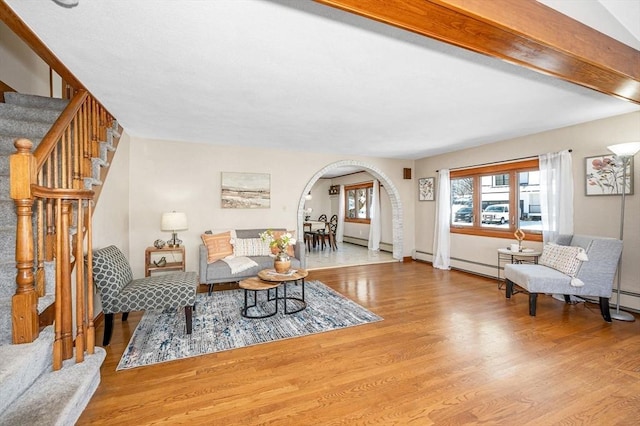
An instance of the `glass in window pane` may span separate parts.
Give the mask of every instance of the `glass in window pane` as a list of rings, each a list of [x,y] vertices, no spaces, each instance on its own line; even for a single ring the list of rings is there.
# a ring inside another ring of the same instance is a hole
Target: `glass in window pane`
[[[481,226],[486,227],[495,227],[509,229],[510,225],[509,198],[509,186],[495,186],[493,183],[499,180],[504,181],[504,174],[497,175],[481,176],[481,205],[482,209],[481,218]]]
[[[356,218],[356,202],[355,191],[353,190],[348,190],[347,192],[346,190],[347,198],[347,217],[350,218]]]
[[[473,177],[468,177],[464,178],[451,179],[451,195],[452,199],[451,212],[452,216],[451,221],[452,224],[458,226],[473,226]]]
[[[368,203],[367,196],[367,188],[361,188],[356,191],[357,207],[357,218],[363,219],[367,219],[367,211]]]
[[[528,172],[522,172],[518,173],[519,185],[519,228],[526,231],[542,232],[542,226],[540,204],[539,171],[530,171]]]

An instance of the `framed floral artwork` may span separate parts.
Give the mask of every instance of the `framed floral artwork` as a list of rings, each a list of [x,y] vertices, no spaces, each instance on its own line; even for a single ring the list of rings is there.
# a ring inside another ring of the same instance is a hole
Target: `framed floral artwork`
[[[435,201],[435,177],[428,177],[426,178],[422,178],[418,179],[419,185],[419,201]]]
[[[613,154],[607,154],[591,157],[585,157],[585,195],[589,196],[604,195],[621,195],[624,187],[625,195],[629,195],[633,194],[633,158],[628,162],[625,182],[623,182],[623,162]]]

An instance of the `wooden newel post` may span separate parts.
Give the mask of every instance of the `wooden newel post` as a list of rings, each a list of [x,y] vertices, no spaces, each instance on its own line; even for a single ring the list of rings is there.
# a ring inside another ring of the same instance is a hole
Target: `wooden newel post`
[[[19,139],[14,142],[17,153],[10,155],[10,194],[16,206],[17,223],[16,230],[16,253],[15,257],[17,273],[16,278],[16,293],[12,299],[12,339],[14,344],[27,343],[32,342],[38,337],[39,331],[37,308],[37,294],[35,286],[34,267],[34,249],[32,215],[33,199],[30,186],[36,182],[36,163],[31,151],[33,143],[26,139]]]

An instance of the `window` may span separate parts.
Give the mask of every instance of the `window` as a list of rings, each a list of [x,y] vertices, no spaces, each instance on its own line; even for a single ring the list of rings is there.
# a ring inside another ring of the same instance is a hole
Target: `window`
[[[541,222],[538,159],[506,163],[452,171],[450,175],[451,183],[451,232],[473,234],[506,238],[512,238],[516,229],[521,228],[530,240],[541,240]]]
[[[360,184],[345,186],[345,197],[346,213],[345,222],[370,223],[370,216],[371,202],[373,191],[373,182]]]

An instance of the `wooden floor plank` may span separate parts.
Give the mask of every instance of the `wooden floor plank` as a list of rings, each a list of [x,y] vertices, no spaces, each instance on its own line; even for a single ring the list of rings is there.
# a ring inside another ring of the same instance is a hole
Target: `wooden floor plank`
[[[604,323],[596,304],[567,305],[548,296],[539,296],[537,317],[528,316],[528,295],[518,293],[508,301],[494,280],[455,271],[436,271],[427,263],[407,262],[310,271],[309,279],[319,280],[384,318],[381,322],[119,372],[114,371],[142,313],[130,313],[127,324],[116,319],[113,336],[102,371],[102,382],[77,424],[199,424],[216,425],[443,424],[634,424],[640,417],[640,321]]]

